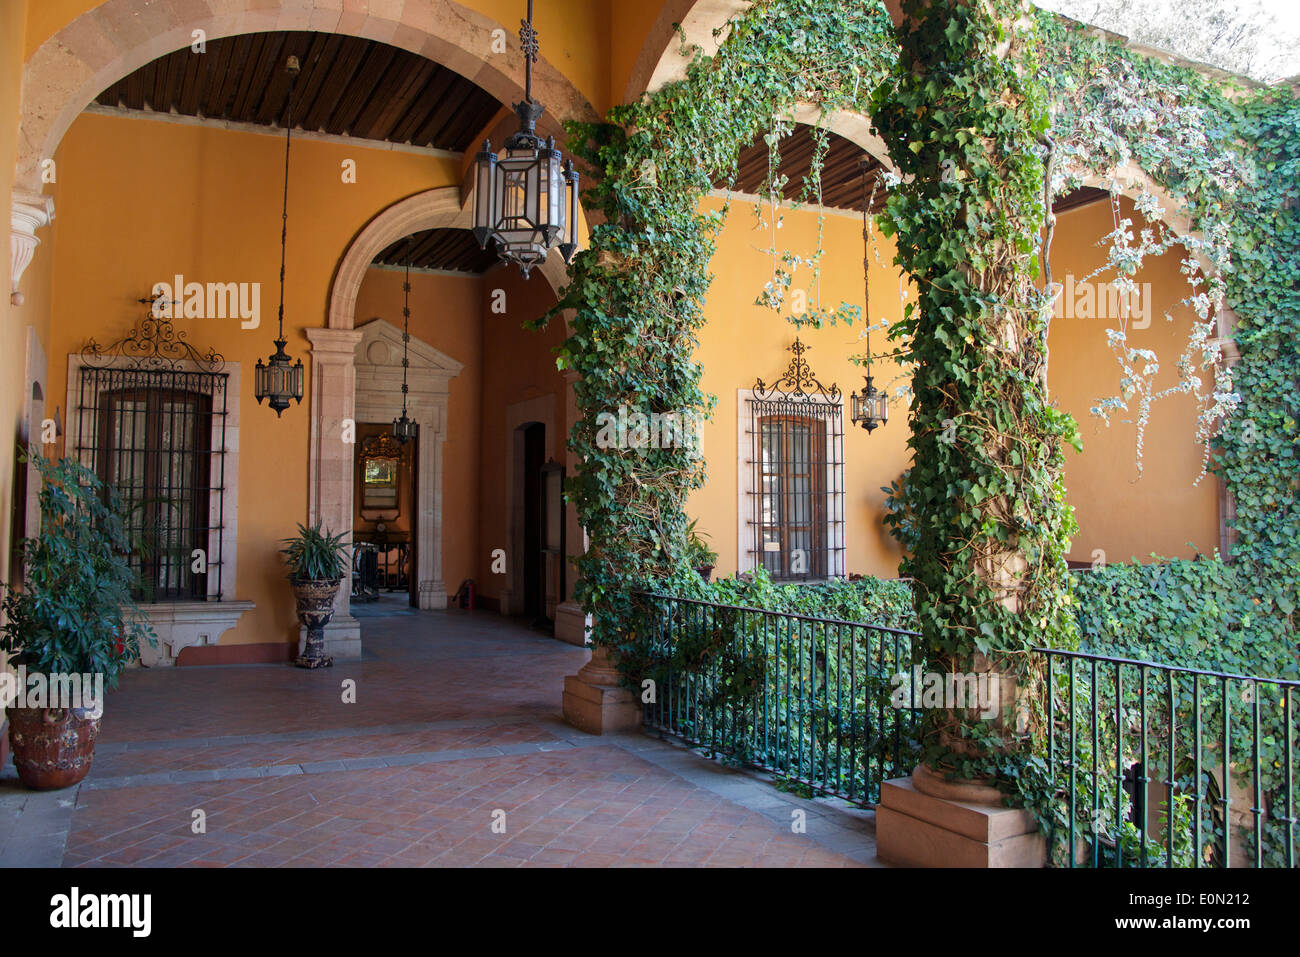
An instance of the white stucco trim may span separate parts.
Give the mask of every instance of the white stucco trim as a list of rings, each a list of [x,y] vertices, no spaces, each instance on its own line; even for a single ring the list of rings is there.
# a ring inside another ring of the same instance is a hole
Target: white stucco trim
[[[421,609],[446,609],[448,601],[442,563],[442,523],[444,491],[444,444],[446,439],[450,380],[461,374],[463,364],[412,335],[409,342],[408,413],[419,425],[416,503],[416,572]],[[357,422],[386,422],[399,416],[402,405],[402,330],[380,317],[356,327],[362,335],[355,347],[355,416]]]

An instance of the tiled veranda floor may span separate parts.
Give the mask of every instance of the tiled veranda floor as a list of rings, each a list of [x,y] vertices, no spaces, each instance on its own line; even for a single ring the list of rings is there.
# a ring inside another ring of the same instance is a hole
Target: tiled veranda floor
[[[0,865],[124,866],[328,865],[845,866],[875,863],[871,815],[836,802],[803,800],[648,735],[590,737],[562,723],[559,711],[563,677],[579,669],[588,654],[492,615],[458,612],[375,615],[363,619],[365,659],[314,673],[280,665],[132,671],[109,698],[92,773],[78,788],[40,795],[20,789],[11,763],[0,778]],[[794,834],[790,824],[797,809],[806,812],[806,833]],[[343,703],[344,679],[356,681],[356,703]],[[206,833],[191,830],[198,809],[206,816]],[[497,811],[505,811],[505,833],[493,833]]]

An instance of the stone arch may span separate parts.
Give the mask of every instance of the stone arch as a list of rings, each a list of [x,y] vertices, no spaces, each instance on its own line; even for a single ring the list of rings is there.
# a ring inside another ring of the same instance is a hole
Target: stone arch
[[[463,203],[459,185],[429,189],[398,201],[378,213],[354,238],[340,260],[332,282],[325,327],[305,330],[311,345],[308,521],[321,521],[330,529],[351,528],[355,477],[352,447],[338,440],[346,419],[355,421],[357,412],[357,348],[368,332],[381,328],[370,322],[363,328],[356,327],[356,302],[365,274],[380,251],[411,233],[434,228],[469,228],[473,209]],[[429,483],[430,498],[418,507],[436,510],[439,514],[420,515],[421,529],[440,529],[442,448],[446,430],[445,417],[435,416],[431,422],[421,424],[421,484]],[[360,627],[349,611],[351,583],[346,577],[336,599],[334,619],[325,630],[331,654],[355,657],[360,652]],[[439,565],[430,567],[429,588],[421,592],[421,607],[446,607],[446,594]],[[568,274],[561,258],[555,253],[538,269],[556,293]],[[441,555],[438,548],[429,557]]]
[[[670,83],[685,78],[687,68],[697,49],[707,55],[715,53],[727,35],[722,29],[731,18],[751,6],[751,0],[666,0],[651,27],[626,85],[623,99],[625,103],[633,102],[646,92],[653,92]],[[902,23],[901,0],[882,0],[895,25]]]
[[[353,329],[355,322],[355,303],[366,272],[378,254],[389,245],[415,232],[435,228],[470,228],[472,224],[472,204],[463,202],[460,186],[446,186],[418,193],[392,204],[377,215],[358,233],[341,260],[332,282],[327,319],[328,329]],[[556,294],[568,275],[561,257],[550,256],[538,269]]]
[[[428,0],[418,3],[362,5],[362,11],[344,10],[336,0],[332,7],[321,0],[276,0],[251,10],[247,0],[211,0],[191,5],[168,3],[139,4],[136,0],[106,0],[64,26],[34,51],[23,67],[14,190],[20,193],[41,193],[40,160],[51,156],[77,115],[107,86],[160,56],[190,45],[197,29],[209,40],[244,33],[289,30],[332,32],[375,40],[421,55],[461,74],[507,105],[523,97],[523,64],[516,37],[507,29],[508,54],[491,54],[492,32],[502,25],[452,0]],[[543,59],[534,67],[534,93],[548,107],[539,126],[563,141],[563,120],[596,120],[596,113],[587,99],[555,66]]]

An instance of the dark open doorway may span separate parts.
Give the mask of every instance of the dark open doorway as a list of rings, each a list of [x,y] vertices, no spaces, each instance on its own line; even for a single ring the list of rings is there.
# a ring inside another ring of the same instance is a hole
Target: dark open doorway
[[[355,503],[353,533],[355,560],[353,583],[353,601],[359,603],[377,602],[392,607],[397,600],[403,605],[418,607],[415,543],[418,537],[417,488],[418,437],[403,444],[394,440],[390,423],[364,423],[357,426]]]
[[[540,423],[533,423],[524,427],[523,487],[524,495],[523,573],[524,613],[531,622],[538,623],[545,621],[544,592],[544,580],[545,568],[542,556],[543,537],[542,484],[542,470],[545,460],[545,426]]]

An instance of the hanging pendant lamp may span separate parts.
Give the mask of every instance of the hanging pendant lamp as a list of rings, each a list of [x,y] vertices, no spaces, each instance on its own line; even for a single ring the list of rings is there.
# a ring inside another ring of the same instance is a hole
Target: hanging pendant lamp
[[[407,257],[404,286],[403,331],[403,348],[402,365],[403,371],[401,416],[393,421],[393,436],[402,445],[417,437],[419,429],[418,423],[408,417],[407,407],[409,355],[409,324],[410,310],[409,306],[410,280],[410,261]]]
[[[255,368],[255,397],[260,405],[265,399],[268,406],[276,411],[278,418],[289,405],[291,400],[300,403],[303,397],[304,379],[303,365],[300,358],[291,364],[291,357],[284,351],[287,344],[283,331],[285,267],[285,258],[287,239],[287,199],[290,145],[292,125],[293,91],[301,68],[297,56],[289,56],[286,63],[286,71],[290,76],[290,82],[285,121],[286,138],[284,183],[282,213],[280,284],[280,298],[278,314],[278,335],[274,342],[276,349],[265,364],[260,358]]]
[[[868,219],[875,195],[874,187],[869,198],[866,186],[868,168],[872,161],[865,158],[859,163],[862,176],[863,214],[864,315],[867,331],[866,335],[867,369],[864,386],[860,392],[851,394],[851,421],[870,433],[888,421],[888,395],[875,387],[871,372],[872,356],[870,339],[869,294],[870,251],[869,246],[870,237]]]
[[[520,39],[525,61],[525,98],[514,107],[521,126],[505,143],[505,151],[498,156],[486,140],[476,158],[476,190],[473,234],[484,250],[491,240],[503,262],[517,264],[526,279],[532,268],[545,261],[549,250],[558,246],[567,265],[577,252],[578,198],[579,175],[571,159],[564,161],[551,136],[544,141],[536,134],[536,124],[545,107],[532,99],[532,64],[538,60],[539,46],[537,33],[533,26],[533,0],[528,0],[527,19],[521,22]]]

